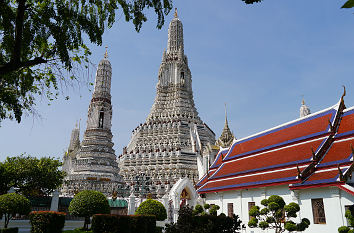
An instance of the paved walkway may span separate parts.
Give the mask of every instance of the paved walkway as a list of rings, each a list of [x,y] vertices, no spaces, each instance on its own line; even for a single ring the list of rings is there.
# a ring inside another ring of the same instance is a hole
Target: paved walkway
[[[9,227],[19,227],[19,233],[29,233],[31,228],[29,221],[30,220],[10,220],[8,228]],[[83,227],[84,223],[83,221],[70,221],[66,220],[65,223],[64,230],[71,230],[76,228]],[[3,220],[0,220],[0,228],[3,228],[4,224]]]

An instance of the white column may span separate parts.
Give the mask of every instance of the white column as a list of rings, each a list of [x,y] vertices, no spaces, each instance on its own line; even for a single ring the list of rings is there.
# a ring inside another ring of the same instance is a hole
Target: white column
[[[337,187],[330,187],[331,197],[334,204],[337,205],[336,209],[339,210],[340,215],[340,220],[343,226],[345,225],[345,217],[343,212],[343,208],[341,202],[341,193],[339,188]],[[326,219],[327,217],[329,215],[326,215]]]
[[[52,193],[52,197],[50,211],[58,211],[59,199],[59,192],[60,191],[56,190]]]
[[[301,221],[301,205],[300,194],[300,190],[291,190],[291,195],[293,202],[297,203],[300,207],[300,210],[297,215],[298,215],[297,220],[300,221]]]
[[[162,203],[164,206],[166,210],[167,212],[168,210],[168,203],[169,205],[168,200],[168,196],[166,192],[165,194],[162,198]]]
[[[221,210],[220,208],[222,214],[223,212],[224,214],[224,209],[223,196],[223,192],[220,192],[219,195],[219,199],[221,203],[221,208],[220,206]]]
[[[129,215],[133,215],[135,212],[135,196],[133,191],[129,197],[128,209],[128,213]]]
[[[176,195],[173,199],[174,215],[173,219],[175,223],[176,221],[177,223],[178,216],[178,212],[180,208],[179,203],[180,205],[180,198],[177,196]]]

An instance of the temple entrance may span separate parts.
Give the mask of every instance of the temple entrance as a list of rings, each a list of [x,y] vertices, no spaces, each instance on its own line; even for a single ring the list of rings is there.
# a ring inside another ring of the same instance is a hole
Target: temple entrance
[[[181,202],[180,203],[180,208],[186,205],[188,201],[188,200],[192,199],[190,197],[190,195],[186,189],[185,187],[181,193],[180,198]]]
[[[169,193],[169,199],[172,200],[173,216],[167,216],[175,222],[177,221],[178,216],[178,212],[180,208],[186,205],[188,205],[193,208],[196,204],[198,195],[197,194],[193,184],[192,183],[189,179],[185,177],[185,178],[181,179],[174,184]]]

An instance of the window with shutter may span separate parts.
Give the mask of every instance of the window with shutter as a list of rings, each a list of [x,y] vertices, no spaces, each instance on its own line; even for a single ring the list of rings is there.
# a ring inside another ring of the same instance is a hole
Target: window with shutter
[[[312,208],[313,214],[314,224],[326,224],[325,212],[324,208],[323,199],[321,198],[317,199],[311,199],[312,204]]]
[[[233,207],[233,203],[229,203],[227,204],[228,208],[228,216],[231,217],[233,216],[234,212]]]

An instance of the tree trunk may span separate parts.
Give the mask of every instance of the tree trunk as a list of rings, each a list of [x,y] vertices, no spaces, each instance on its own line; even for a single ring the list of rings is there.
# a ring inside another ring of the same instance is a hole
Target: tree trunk
[[[9,214],[5,214],[4,228],[6,229],[8,226],[9,221],[10,219],[10,215]]]
[[[90,217],[85,217],[84,224],[84,230],[88,230],[88,227],[90,223]]]

